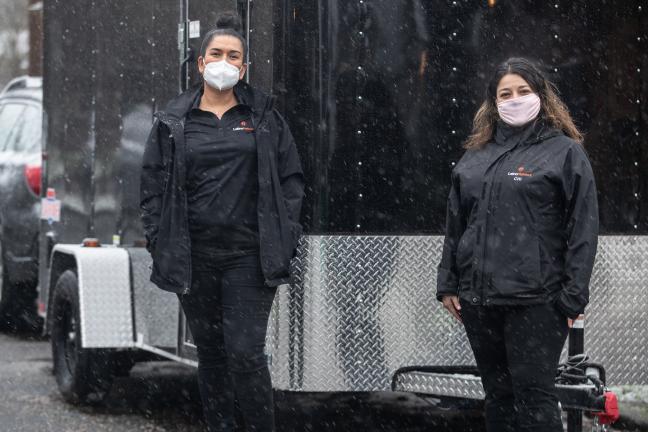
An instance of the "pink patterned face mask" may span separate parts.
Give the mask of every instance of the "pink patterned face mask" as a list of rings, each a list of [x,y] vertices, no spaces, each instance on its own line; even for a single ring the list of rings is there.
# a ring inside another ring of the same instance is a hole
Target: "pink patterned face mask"
[[[541,105],[540,98],[534,93],[532,93],[527,95],[504,101],[497,104],[497,108],[501,119],[506,123],[512,126],[521,126],[535,119],[540,111]]]

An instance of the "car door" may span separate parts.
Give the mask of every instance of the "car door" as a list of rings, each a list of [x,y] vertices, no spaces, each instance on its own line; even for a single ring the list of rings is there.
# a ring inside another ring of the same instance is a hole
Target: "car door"
[[[14,131],[7,141],[7,150],[23,156],[29,160],[33,159],[34,155],[40,154],[42,127],[42,111],[39,104],[29,102],[24,104],[24,108],[20,113],[19,117],[14,125]]]
[[[20,123],[21,117],[25,109],[25,104],[19,102],[9,101],[0,101],[0,225],[2,221],[3,210],[7,202],[11,188],[14,165],[13,161],[16,138],[20,131]]]

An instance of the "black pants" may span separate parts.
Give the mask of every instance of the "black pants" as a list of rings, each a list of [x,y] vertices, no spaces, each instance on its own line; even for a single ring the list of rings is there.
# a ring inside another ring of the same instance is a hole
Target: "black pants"
[[[213,259],[206,266],[204,261],[195,263],[190,294],[179,296],[190,329],[197,347],[199,385],[205,418],[210,432],[235,430],[234,410],[236,398],[241,411],[246,431],[274,431],[274,407],[272,386],[264,350],[267,324],[276,289],[264,285],[258,254],[236,257]]]
[[[525,306],[474,306],[462,301],[461,316],[480,372],[485,393],[485,413],[488,432],[548,432],[563,431],[554,380],[560,356],[568,331],[567,318],[559,312],[553,304]]]

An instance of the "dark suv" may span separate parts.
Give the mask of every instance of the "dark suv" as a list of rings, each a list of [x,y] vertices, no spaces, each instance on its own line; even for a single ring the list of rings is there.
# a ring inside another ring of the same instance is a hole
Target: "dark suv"
[[[40,211],[41,166],[42,94],[42,79],[38,77],[20,77],[11,81],[0,94],[0,328],[21,331],[32,329],[40,325],[35,304],[37,294],[38,272],[38,235]]]

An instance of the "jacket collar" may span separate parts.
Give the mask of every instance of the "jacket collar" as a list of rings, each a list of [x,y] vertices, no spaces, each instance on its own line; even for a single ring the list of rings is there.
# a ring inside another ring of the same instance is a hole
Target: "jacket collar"
[[[253,113],[261,117],[264,113],[272,108],[274,104],[274,98],[261,91],[254,88],[242,80],[234,88],[235,95],[239,103],[247,105],[251,108]],[[196,99],[202,91],[202,83],[189,89],[171,100],[162,112],[155,114],[161,117],[166,116],[178,120],[182,120],[192,108]]]
[[[508,147],[513,147],[519,144],[535,144],[556,136],[562,135],[562,132],[557,129],[548,126],[546,122],[543,118],[539,118],[529,124],[518,127],[514,127],[507,124],[500,120],[497,122],[494,140],[497,145]]]

